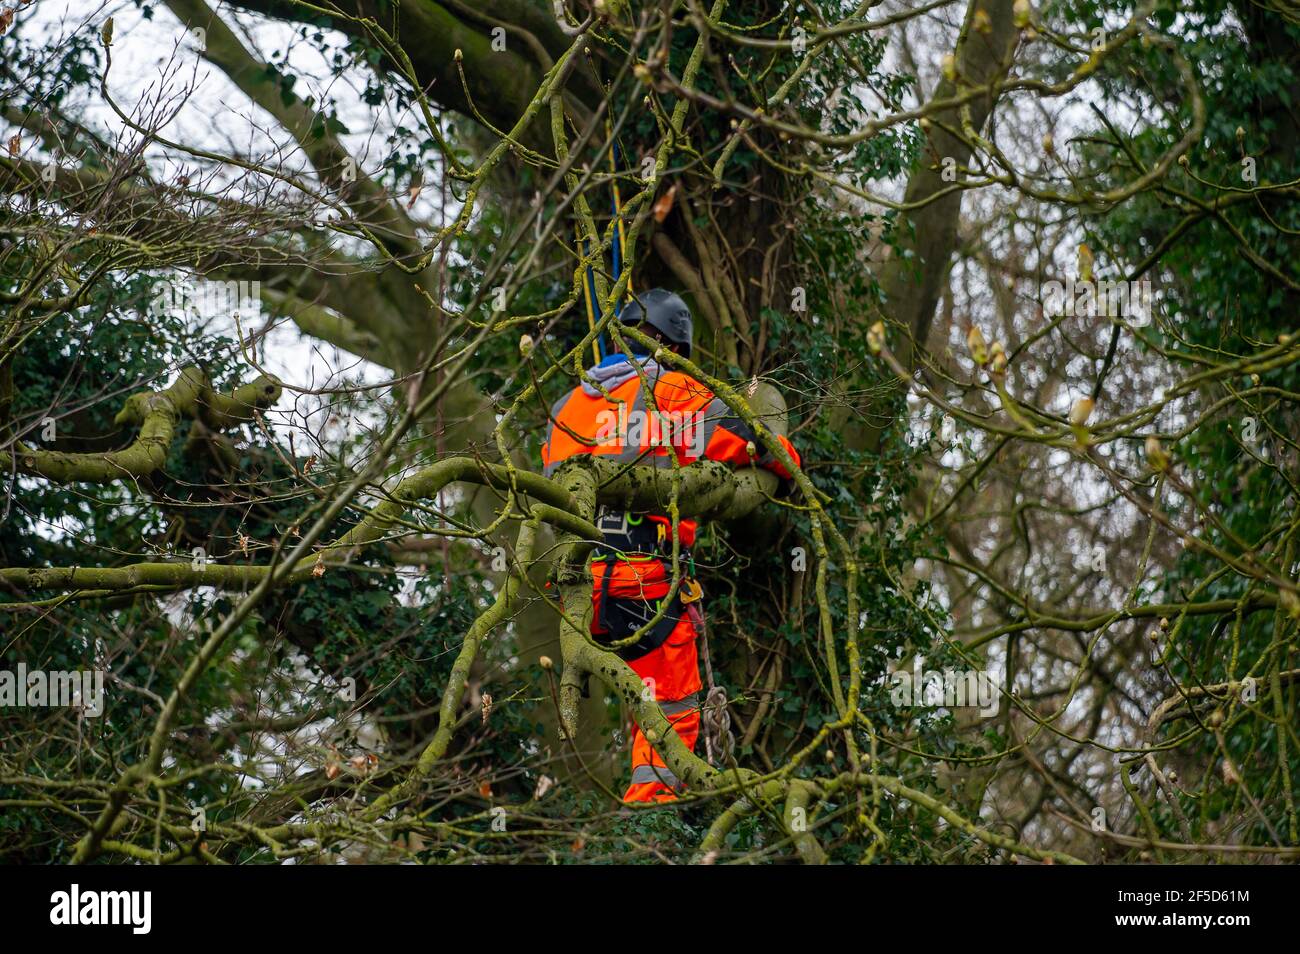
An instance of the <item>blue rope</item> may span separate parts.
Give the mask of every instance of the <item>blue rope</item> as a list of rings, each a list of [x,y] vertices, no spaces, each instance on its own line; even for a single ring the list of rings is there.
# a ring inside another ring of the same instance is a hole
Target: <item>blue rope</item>
[[[611,246],[614,284],[618,284],[623,267],[622,232],[621,210],[616,185],[611,192],[611,208],[613,235]],[[586,292],[588,299],[589,313],[597,322],[600,318],[600,302],[597,295],[594,268],[588,264],[586,271]],[[612,145],[611,158],[615,175],[622,162],[622,152],[616,140]],[[597,346],[600,359],[604,360],[609,353],[603,333],[597,336]],[[623,301],[619,300],[614,303],[614,314],[616,319],[620,318]],[[585,258],[587,250],[586,241],[579,239],[580,254]]]

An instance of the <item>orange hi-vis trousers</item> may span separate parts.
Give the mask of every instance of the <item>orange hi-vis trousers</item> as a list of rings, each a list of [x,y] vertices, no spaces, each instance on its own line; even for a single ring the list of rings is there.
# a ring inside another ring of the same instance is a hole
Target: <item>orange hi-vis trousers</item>
[[[701,682],[697,651],[698,633],[689,614],[681,618],[663,644],[645,655],[629,661],[628,665],[646,682],[676,732],[689,749],[694,750],[700,727]],[[637,726],[633,734],[631,783],[624,795],[624,801],[631,803],[673,801],[683,786]]]

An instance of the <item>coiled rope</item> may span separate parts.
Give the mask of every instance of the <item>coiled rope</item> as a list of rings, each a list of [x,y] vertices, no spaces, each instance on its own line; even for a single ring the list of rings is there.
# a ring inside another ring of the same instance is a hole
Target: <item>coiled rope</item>
[[[728,698],[724,687],[716,685],[712,667],[707,627],[703,613],[698,606],[691,604],[692,618],[699,632],[700,647],[706,678],[707,691],[701,707],[701,733],[704,739],[706,760],[717,769],[731,762],[735,747],[735,738],[731,728],[731,718],[728,708]]]

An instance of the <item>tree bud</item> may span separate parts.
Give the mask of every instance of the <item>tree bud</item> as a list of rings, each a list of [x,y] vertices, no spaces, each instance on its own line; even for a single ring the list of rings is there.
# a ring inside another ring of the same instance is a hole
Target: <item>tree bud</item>
[[[986,341],[978,325],[972,324],[967,336],[967,344],[970,354],[977,365],[982,366],[986,364],[988,356]]]
[[[1007,367],[1008,362],[1004,347],[1000,341],[995,341],[990,349],[989,366],[989,373],[995,377],[1000,377],[1004,375]]]
[[[1144,448],[1148,464],[1154,472],[1163,472],[1168,468],[1170,460],[1168,453],[1164,450],[1159,438],[1154,435],[1148,435],[1144,444]]]
[[[870,352],[874,355],[878,355],[883,348],[885,339],[885,330],[883,321],[876,321],[869,329],[867,335],[867,341]]]
[[[1094,401],[1089,397],[1085,396],[1075,401],[1071,407],[1069,414],[1069,423],[1074,426],[1080,427],[1086,424],[1094,408]]]

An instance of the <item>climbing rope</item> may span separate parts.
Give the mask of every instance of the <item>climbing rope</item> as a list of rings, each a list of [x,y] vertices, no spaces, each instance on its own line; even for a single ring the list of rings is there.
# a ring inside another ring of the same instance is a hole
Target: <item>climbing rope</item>
[[[707,691],[701,707],[701,733],[704,739],[706,760],[715,767],[720,768],[731,761],[735,746],[735,739],[731,729],[731,719],[728,709],[728,699],[725,688],[715,683],[711,662],[707,629],[703,612],[693,605],[692,619],[698,629],[700,650],[705,670]]]
[[[609,156],[612,192],[611,201],[611,215],[613,223],[613,237],[611,250],[613,279],[615,284],[619,281],[624,264],[625,225],[618,182],[619,167],[622,155],[618,142],[613,139],[612,127],[607,118],[606,129],[611,141]],[[585,270],[585,279],[583,283],[583,295],[589,330],[593,329],[601,316],[595,270],[589,263]],[[583,237],[581,222],[575,222],[575,235],[580,258],[585,259],[588,253],[588,241]],[[606,356],[605,336],[599,334],[593,342],[593,353],[598,363]],[[630,276],[623,298],[635,294]],[[620,314],[623,300],[619,299],[614,306],[615,318]]]

